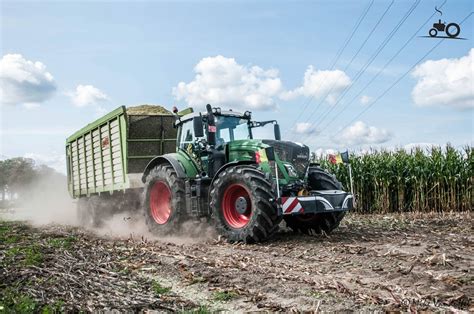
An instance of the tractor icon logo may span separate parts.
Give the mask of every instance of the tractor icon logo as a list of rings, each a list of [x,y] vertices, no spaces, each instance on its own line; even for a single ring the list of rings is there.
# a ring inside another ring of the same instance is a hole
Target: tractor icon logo
[[[465,40],[465,38],[460,38],[457,36],[461,33],[460,25],[456,23],[452,22],[447,24],[440,19],[437,21],[439,22],[433,23],[433,28],[429,29],[428,34],[430,36],[419,36],[422,37],[434,38],[457,39],[461,39]],[[443,13],[436,7],[435,8],[435,9],[442,17]],[[439,33],[443,33],[444,31],[445,35]]]
[[[456,38],[460,33],[460,27],[458,24],[454,23],[449,23],[447,26],[446,24],[441,22],[441,19],[439,19],[438,23],[434,23],[433,26],[434,27],[429,30],[429,33],[430,37],[437,37],[438,32],[445,32],[449,38]]]

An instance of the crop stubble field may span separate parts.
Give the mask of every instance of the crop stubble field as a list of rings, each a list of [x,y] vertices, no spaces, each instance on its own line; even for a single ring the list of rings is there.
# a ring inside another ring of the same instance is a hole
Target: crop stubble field
[[[98,309],[161,310],[205,312],[219,310],[273,310],[277,311],[304,310],[316,311],[339,310],[413,310],[417,309],[474,310],[474,268],[473,223],[471,212],[447,214],[365,215],[349,214],[338,229],[329,236],[295,235],[284,229],[268,242],[256,245],[230,244],[213,236],[190,241],[183,239],[157,240],[135,235],[117,238],[74,227],[55,225],[33,227],[21,222],[2,221],[0,229],[0,291],[2,308],[93,311]]]

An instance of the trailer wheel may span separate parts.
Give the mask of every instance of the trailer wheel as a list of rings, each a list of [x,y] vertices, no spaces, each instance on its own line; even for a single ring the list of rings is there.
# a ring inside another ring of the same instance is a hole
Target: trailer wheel
[[[184,181],[178,178],[174,169],[168,164],[163,164],[157,166],[150,171],[146,180],[144,192],[144,202],[143,207],[146,224],[151,232],[157,234],[166,234],[178,231],[180,224],[185,220],[185,190]]]
[[[222,235],[230,242],[242,242],[251,243],[264,241],[277,231],[281,218],[277,213],[277,209],[273,200],[274,196],[271,184],[265,177],[264,173],[254,167],[246,165],[247,166],[236,166],[226,169],[220,173],[211,186],[210,195],[210,207],[215,225],[218,232]]]
[[[90,197],[82,197],[78,199],[77,206],[77,217],[80,225],[87,228],[91,228],[91,227],[95,228],[100,226],[102,222],[101,207],[101,203],[98,196],[92,196]]]
[[[324,231],[327,235],[336,228],[338,227],[346,212],[341,212],[325,213],[289,216],[285,216],[285,221],[288,227],[292,229],[293,231],[308,234],[320,234]],[[316,190],[338,190],[342,189],[342,184],[334,177],[336,176],[330,174],[319,167],[310,167],[308,174],[308,178],[311,189]]]

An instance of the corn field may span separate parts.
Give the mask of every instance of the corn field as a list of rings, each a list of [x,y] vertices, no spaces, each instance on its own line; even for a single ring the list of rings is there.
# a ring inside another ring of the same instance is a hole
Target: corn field
[[[474,147],[466,147],[461,151],[454,148],[448,144],[445,148],[435,147],[425,150],[418,148],[411,151],[399,150],[394,152],[388,151],[374,151],[358,156],[350,155],[350,161],[353,175],[354,193],[356,197],[356,207],[354,211],[362,213],[381,213],[415,211],[423,212],[434,211],[438,212],[449,211],[468,211],[473,209],[474,205],[472,188],[474,180]],[[334,174],[343,183],[345,190],[350,190],[350,184],[348,166],[344,164],[331,164],[326,158],[319,158],[320,165]]]

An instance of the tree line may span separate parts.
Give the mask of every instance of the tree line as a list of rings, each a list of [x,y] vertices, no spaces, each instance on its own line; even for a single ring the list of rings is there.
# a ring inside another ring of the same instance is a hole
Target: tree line
[[[0,184],[1,194],[0,207],[5,207],[23,199],[28,198],[28,194],[32,187],[39,182],[47,178],[50,179],[61,179],[65,177],[53,169],[45,165],[37,165],[33,159],[20,157],[10,158],[11,159],[0,160]]]

